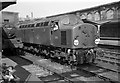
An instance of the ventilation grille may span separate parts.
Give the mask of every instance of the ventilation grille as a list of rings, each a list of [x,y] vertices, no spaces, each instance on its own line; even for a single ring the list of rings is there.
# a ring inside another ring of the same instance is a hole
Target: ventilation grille
[[[67,42],[66,37],[66,31],[61,31],[61,45],[66,45],[66,40]]]

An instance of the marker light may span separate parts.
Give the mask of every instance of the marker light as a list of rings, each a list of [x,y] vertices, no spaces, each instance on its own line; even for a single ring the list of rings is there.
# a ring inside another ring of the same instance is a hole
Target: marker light
[[[74,45],[77,46],[79,45],[79,41],[78,40],[74,40]]]

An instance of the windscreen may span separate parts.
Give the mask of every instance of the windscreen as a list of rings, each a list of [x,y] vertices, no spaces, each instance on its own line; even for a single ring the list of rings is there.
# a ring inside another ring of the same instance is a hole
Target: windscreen
[[[74,15],[70,15],[68,16],[67,16],[60,22],[64,25],[75,25],[83,21],[81,20]]]

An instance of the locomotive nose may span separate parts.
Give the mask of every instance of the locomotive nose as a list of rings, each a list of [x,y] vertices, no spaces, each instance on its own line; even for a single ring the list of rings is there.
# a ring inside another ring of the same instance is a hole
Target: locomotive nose
[[[7,36],[7,38],[11,38],[15,37],[15,27],[11,25],[5,25],[3,28],[5,33]]]
[[[74,27],[74,36],[73,43],[75,47],[86,47],[87,48],[96,46],[95,45],[95,26],[94,26],[90,24],[79,24],[81,25],[76,25],[78,26]]]

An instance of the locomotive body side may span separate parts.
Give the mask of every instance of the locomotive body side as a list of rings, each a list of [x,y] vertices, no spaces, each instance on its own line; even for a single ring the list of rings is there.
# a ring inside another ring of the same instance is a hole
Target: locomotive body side
[[[34,43],[37,44],[48,45],[49,47],[50,43],[50,32],[51,30],[49,26],[45,27],[35,28],[34,31],[34,35],[33,33],[34,37]]]
[[[15,33],[16,37],[17,38],[23,42],[24,42],[24,38],[25,32],[24,34],[25,30],[24,28],[17,28]]]
[[[23,43],[39,44],[42,45],[50,45],[50,36],[51,28],[48,26],[40,26],[36,24],[38,23],[34,23],[34,26],[30,27],[29,25],[31,24],[26,24],[20,25],[16,32],[16,36],[20,39],[21,39]],[[24,27],[25,26],[27,27]]]
[[[97,31],[95,26],[91,24],[85,23],[74,15],[67,15],[65,16],[57,17],[53,19],[52,18],[50,19],[41,20],[40,22],[34,23],[33,22],[34,26],[33,27],[29,27],[29,24],[27,24],[19,25],[23,27],[24,28],[18,28],[17,31],[17,35],[22,41],[24,45],[23,50],[24,48],[31,51],[35,51],[38,53],[39,53],[44,56],[51,58],[58,59],[66,63],[67,61],[69,64],[74,63],[81,64],[94,62],[96,54],[95,53],[94,48],[97,46],[95,45],[96,31]]]

